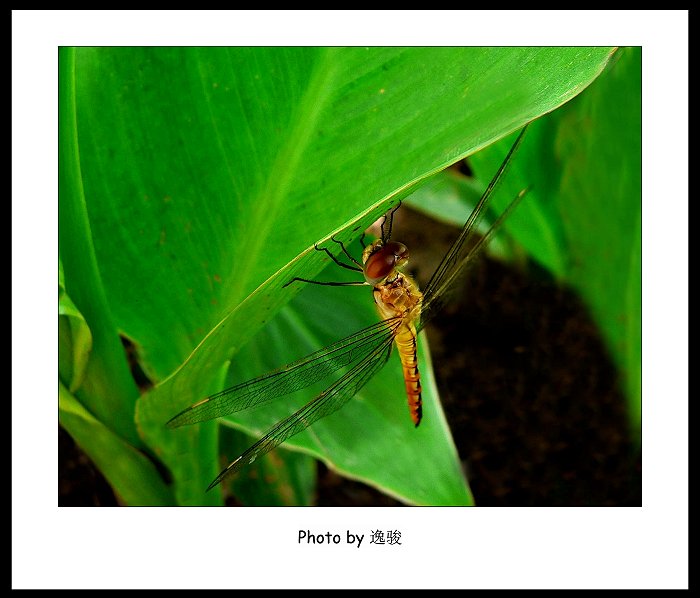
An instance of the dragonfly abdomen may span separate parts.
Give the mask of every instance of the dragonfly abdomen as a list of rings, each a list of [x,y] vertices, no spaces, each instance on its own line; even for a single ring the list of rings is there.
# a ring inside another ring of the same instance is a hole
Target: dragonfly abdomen
[[[404,379],[410,415],[413,422],[416,427],[419,425],[422,417],[422,403],[420,374],[417,359],[417,340],[415,326],[412,325],[402,326],[402,330],[396,335],[395,340],[402,365]]]

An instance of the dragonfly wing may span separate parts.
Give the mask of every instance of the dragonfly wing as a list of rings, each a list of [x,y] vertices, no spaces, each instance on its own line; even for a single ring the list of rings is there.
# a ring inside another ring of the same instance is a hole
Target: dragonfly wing
[[[229,388],[206,398],[185,409],[167,422],[167,426],[172,428],[201,422],[229,415],[256,405],[264,403],[307,387],[323,379],[339,369],[360,361],[379,346],[384,346],[388,339],[393,339],[395,329],[400,322],[397,317],[378,322],[304,358],[265,375]]]
[[[347,373],[303,407],[268,430],[265,435],[225,468],[210,485],[207,490],[213,488],[225,478],[252,463],[259,457],[265,454],[289,438],[305,429],[318,420],[338,410],[357,393],[386,362],[390,356],[393,340],[393,335],[386,336]]]
[[[461,278],[480,252],[488,243],[525,194],[522,190],[482,237],[475,241],[477,225],[485,213],[485,209],[493,196],[495,190],[503,178],[511,162],[511,159],[519,147],[527,129],[527,124],[521,132],[503,161],[499,169],[493,178],[468,219],[459,236],[447,253],[424,289],[420,323],[417,330],[423,328],[432,315],[438,312],[449,296],[449,292],[456,287],[455,283]]]

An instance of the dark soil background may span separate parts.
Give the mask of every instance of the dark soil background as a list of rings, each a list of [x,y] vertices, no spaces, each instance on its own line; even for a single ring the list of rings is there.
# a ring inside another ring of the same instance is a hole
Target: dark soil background
[[[584,305],[573,292],[560,286],[531,263],[517,269],[484,257],[473,268],[461,296],[431,321],[428,332],[436,379],[445,412],[477,506],[641,506],[641,456],[628,436],[622,382]],[[65,432],[59,428],[59,506],[106,506],[118,504],[107,482]],[[396,240],[411,240],[410,268],[423,287],[459,231],[439,224],[404,208],[397,213],[394,228]],[[389,506],[402,504],[365,485],[344,479],[320,464],[316,504],[322,506]]]

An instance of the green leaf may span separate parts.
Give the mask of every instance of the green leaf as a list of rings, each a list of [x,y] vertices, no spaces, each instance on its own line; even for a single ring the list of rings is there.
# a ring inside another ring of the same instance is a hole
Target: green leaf
[[[136,447],[141,444],[134,422],[134,410],[138,392],[130,373],[108,305],[94,251],[93,238],[84,192],[80,142],[77,127],[74,49],[61,48],[59,55],[59,241],[59,254],[63,265],[61,285],[88,326],[92,337],[92,351],[87,365],[81,358],[73,362],[72,380],[78,373],[81,387],[76,390],[76,397],[100,420]],[[60,360],[64,367],[68,360],[64,352],[76,345],[66,340],[67,329],[64,322],[60,330],[63,339],[59,345],[63,352]]]
[[[473,502],[461,470],[456,450],[438,399],[428,355],[426,338],[422,334],[419,340],[419,367],[422,381],[424,418],[417,429],[410,420],[399,357],[395,353],[385,367],[339,411],[323,419],[290,439],[284,446],[297,448],[322,460],[331,468],[349,477],[376,487],[383,492],[407,503],[431,505],[465,505]],[[307,285],[293,301],[243,349],[247,359],[236,361],[226,382],[231,385],[259,375],[338,340],[339,336],[353,332],[377,320],[369,287],[335,288]],[[278,421],[291,414],[328,385],[327,381],[263,407],[242,412],[225,419],[229,424],[259,436]],[[332,264],[319,279],[344,278]]]
[[[591,91],[562,115],[562,126],[559,143],[567,166],[562,179],[562,200],[570,205],[572,217],[563,222],[572,247],[572,268],[569,279],[581,292],[601,326],[609,348],[624,377],[632,428],[638,435],[641,430],[641,121],[641,48],[629,48],[624,51]]]
[[[309,506],[313,504],[316,484],[316,461],[304,454],[282,448],[278,448],[257,459],[240,475],[227,482],[231,492],[241,504],[254,506]],[[220,442],[222,453],[232,459],[244,452],[255,441],[249,435],[238,432],[226,426],[222,426]]]
[[[67,384],[69,392],[73,393],[79,388],[83,381],[92,347],[92,335],[85,319],[69,297],[65,290],[62,262],[59,257],[59,377]]]
[[[96,254],[109,303],[119,327],[140,346],[142,366],[158,385],[136,406],[139,430],[172,471],[179,502],[211,501],[201,493],[218,469],[214,427],[170,431],[163,426],[172,415],[215,389],[223,367],[296,292],[296,286],[284,286],[294,275],[316,276],[326,261],[312,246],[333,236],[347,242],[429,176],[574,97],[596,77],[612,54],[610,48],[81,48],[76,50],[75,77],[77,123],[82,179]]]
[[[641,48],[627,48],[618,52],[617,59],[588,90],[561,109],[533,124],[505,186],[511,194],[531,184],[531,191],[506,226],[531,255],[563,281],[573,286],[585,300],[600,328],[624,381],[632,432],[637,436],[641,429]],[[509,141],[505,140],[470,158],[470,163],[481,178],[486,181]]]
[[[462,228],[485,191],[488,184],[462,174],[454,168],[450,168],[437,173],[429,178],[425,184],[415,191],[406,199],[405,204],[418,211],[423,213],[440,222]],[[486,211],[482,219],[476,224],[476,230],[484,235],[501,213],[487,207]],[[501,237],[497,236],[489,242],[486,250],[489,254],[499,256],[505,259],[510,255],[505,251]],[[499,149],[503,150],[501,161],[508,152],[511,146],[505,147],[499,143]],[[493,165],[493,172],[497,172],[500,162]]]
[[[456,170],[450,168],[439,172],[432,176],[418,189],[407,198],[406,204],[424,213],[441,222],[462,227],[477,204],[486,187],[480,184],[472,178],[464,176]]]
[[[142,453],[126,442],[91,415],[65,387],[59,383],[59,422],[98,467],[125,504],[132,506],[158,506],[172,504],[173,500],[171,491],[163,482],[153,463]]]

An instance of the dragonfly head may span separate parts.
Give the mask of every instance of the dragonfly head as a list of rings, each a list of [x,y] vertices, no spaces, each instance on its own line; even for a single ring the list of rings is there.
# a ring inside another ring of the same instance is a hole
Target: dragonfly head
[[[396,269],[402,266],[408,261],[409,255],[408,249],[404,244],[395,241],[391,241],[384,243],[380,238],[366,248],[363,254],[364,269],[364,274],[366,281],[374,286],[379,284],[394,273]]]

